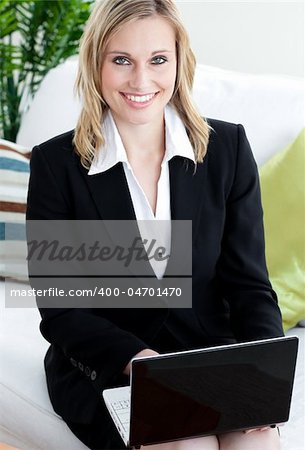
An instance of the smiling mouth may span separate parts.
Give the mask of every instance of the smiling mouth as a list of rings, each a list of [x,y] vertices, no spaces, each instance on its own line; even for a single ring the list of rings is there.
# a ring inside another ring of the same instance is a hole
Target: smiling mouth
[[[136,103],[146,103],[152,100],[158,93],[158,92],[142,95],[135,95],[124,93],[123,92],[120,94],[129,100]]]

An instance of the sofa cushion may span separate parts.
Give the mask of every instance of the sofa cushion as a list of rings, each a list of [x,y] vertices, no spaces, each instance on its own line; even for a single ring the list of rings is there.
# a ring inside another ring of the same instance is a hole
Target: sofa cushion
[[[266,255],[270,278],[279,298],[279,302],[283,316],[284,329],[289,329],[305,317],[305,230],[304,210],[305,200],[304,170],[305,166],[305,130],[304,128],[295,141],[284,150],[275,156],[261,168],[260,172],[266,240]]]
[[[278,75],[267,75],[242,73],[199,64],[196,70],[194,86],[194,98],[202,115],[235,123],[240,123],[244,126],[257,163],[260,166],[270,159],[274,154],[280,151],[294,139],[304,126],[304,79]]]
[[[29,161],[30,153],[28,149],[5,140],[0,140],[0,258],[1,262],[0,267],[0,276],[12,277],[20,279],[27,279],[27,273],[25,261],[26,252],[25,239],[25,221],[26,201],[29,176]]]

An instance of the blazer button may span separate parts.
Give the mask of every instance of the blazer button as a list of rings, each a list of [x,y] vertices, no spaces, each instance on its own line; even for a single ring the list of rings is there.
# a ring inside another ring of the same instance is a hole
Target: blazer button
[[[89,367],[87,365],[85,368],[85,372],[86,376],[90,377],[89,376],[91,375],[91,371]]]
[[[91,380],[94,381],[95,380],[97,375],[96,371],[93,370],[91,373]]]
[[[79,362],[78,364],[78,368],[83,372],[84,371],[84,367],[82,363]]]
[[[71,357],[70,360],[71,364],[75,367],[77,367],[77,361],[75,359]]]

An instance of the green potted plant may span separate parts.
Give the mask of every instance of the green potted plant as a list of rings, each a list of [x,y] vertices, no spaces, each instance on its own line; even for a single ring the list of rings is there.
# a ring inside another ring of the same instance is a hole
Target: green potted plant
[[[93,0],[41,0],[37,1],[29,0],[0,0],[0,137],[14,142],[18,132],[23,111],[27,107],[48,71],[64,61],[69,57],[77,53],[79,40],[82,34],[84,25],[90,13]]]

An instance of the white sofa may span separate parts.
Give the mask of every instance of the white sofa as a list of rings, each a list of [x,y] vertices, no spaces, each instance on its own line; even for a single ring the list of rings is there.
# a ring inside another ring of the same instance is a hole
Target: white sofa
[[[83,450],[87,448],[72,434],[60,417],[54,413],[48,397],[44,375],[43,360],[48,344],[39,333],[39,314],[36,308],[5,308],[5,292],[4,282],[0,282],[1,314],[0,325],[0,441],[19,447],[23,450]],[[251,75],[236,73],[205,66],[197,66],[194,96],[203,115],[234,122],[241,123],[245,126],[255,157],[259,166],[290,143],[304,126],[303,84],[301,80],[285,77]],[[18,138],[18,143],[28,148],[51,137],[74,127],[80,107],[79,102],[73,98],[72,94],[77,64],[77,60],[72,58],[48,74],[36,96],[31,107],[24,116]],[[282,450],[305,450],[304,431],[305,416],[304,411],[304,372],[305,328],[297,327],[288,332],[299,336],[301,343],[290,420],[282,429]]]

